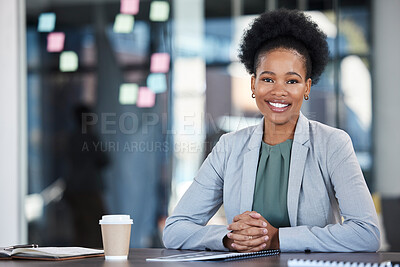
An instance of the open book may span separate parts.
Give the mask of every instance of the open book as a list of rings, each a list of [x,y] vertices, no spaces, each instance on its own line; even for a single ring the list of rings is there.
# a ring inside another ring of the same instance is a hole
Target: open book
[[[17,248],[12,250],[8,250],[0,249],[0,259],[12,259],[16,258],[21,259],[26,259],[49,260],[61,260],[76,259],[89,257],[104,256],[104,250],[93,249],[80,247],[40,247],[38,248]]]
[[[183,253],[174,255],[155,258],[149,258],[145,260],[147,261],[177,262],[184,261],[214,261],[216,260],[227,261],[245,259],[259,257],[271,256],[279,254],[280,250],[271,249],[257,252],[244,253],[234,252],[226,252],[206,251],[202,251],[190,253]]]

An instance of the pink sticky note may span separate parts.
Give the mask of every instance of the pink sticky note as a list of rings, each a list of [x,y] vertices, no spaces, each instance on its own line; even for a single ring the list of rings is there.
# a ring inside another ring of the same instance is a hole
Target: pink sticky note
[[[153,73],[166,73],[169,71],[170,59],[170,55],[167,53],[155,53],[151,56],[151,60],[150,71]]]
[[[140,0],[121,0],[120,9],[120,13],[125,14],[136,15],[139,11],[139,4]]]
[[[138,97],[136,105],[139,107],[144,108],[149,108],[154,106],[155,104],[155,102],[156,94],[150,90],[146,87],[140,87],[139,90]]]
[[[62,32],[51,32],[53,33],[49,33],[47,37],[47,51],[50,52],[61,52],[64,48],[65,34]]]

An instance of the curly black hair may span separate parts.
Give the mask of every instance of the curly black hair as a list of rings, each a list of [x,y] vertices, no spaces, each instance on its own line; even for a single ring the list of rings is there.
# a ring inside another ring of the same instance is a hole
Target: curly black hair
[[[239,58],[251,75],[256,74],[256,70],[260,62],[259,55],[272,50],[280,48],[293,49],[303,56],[305,62],[307,77],[312,79],[312,84],[316,84],[328,61],[329,53],[326,34],[321,31],[317,24],[302,12],[297,10],[278,9],[278,10],[266,12],[257,17],[243,35],[239,50]]]

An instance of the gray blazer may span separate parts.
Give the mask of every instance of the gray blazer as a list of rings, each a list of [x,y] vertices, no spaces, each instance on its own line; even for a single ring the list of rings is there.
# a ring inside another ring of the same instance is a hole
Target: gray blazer
[[[345,132],[308,119],[300,113],[296,128],[292,147],[288,187],[287,206],[291,227],[279,228],[280,248],[282,252],[321,251],[345,252],[360,251],[377,251],[380,244],[380,236],[376,211],[353,148],[350,137]],[[173,213],[167,220],[163,235],[163,240],[166,248],[204,250],[226,250],[222,241],[228,231],[224,225],[206,225],[209,220],[223,203],[228,224],[232,222],[234,216],[251,210],[260,148],[263,135],[263,120],[260,124],[235,132],[223,135],[200,168],[192,184],[179,202]]]

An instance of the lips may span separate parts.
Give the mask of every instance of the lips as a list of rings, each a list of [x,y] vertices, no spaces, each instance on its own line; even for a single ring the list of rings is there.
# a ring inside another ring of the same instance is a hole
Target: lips
[[[286,103],[281,103],[269,101],[266,101],[267,104],[272,111],[277,112],[283,112],[287,110],[289,108],[290,104]]]

